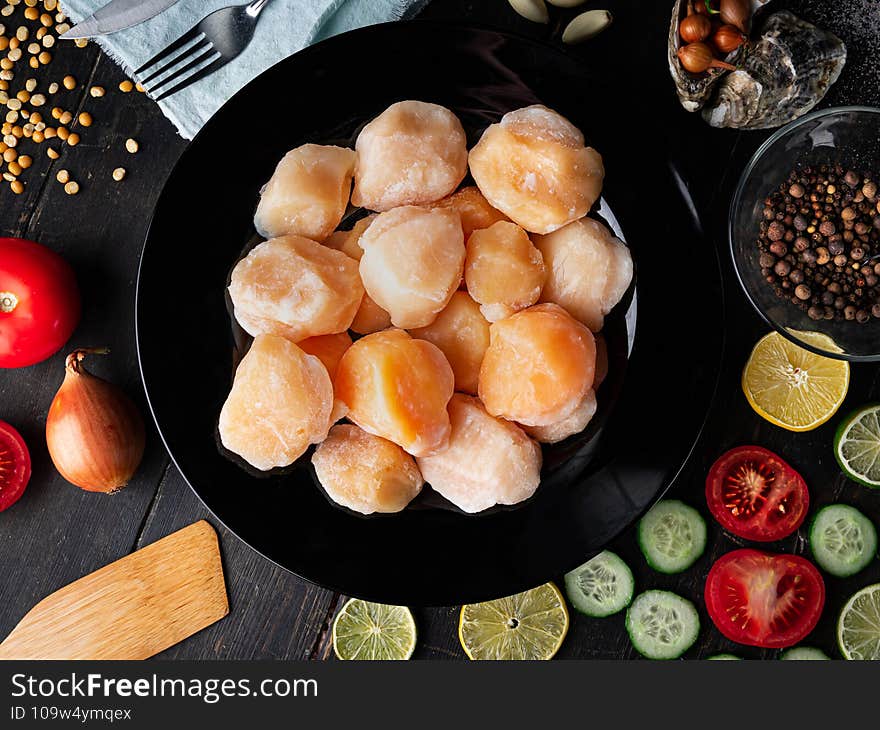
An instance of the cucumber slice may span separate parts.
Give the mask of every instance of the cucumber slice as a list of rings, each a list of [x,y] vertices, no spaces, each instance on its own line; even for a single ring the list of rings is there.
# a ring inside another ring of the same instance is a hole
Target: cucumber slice
[[[650,567],[659,572],[669,574],[682,572],[691,566],[703,553],[706,543],[706,523],[695,509],[677,500],[664,500],[657,503],[638,523],[638,543]]]
[[[806,646],[799,646],[787,650],[782,653],[779,658],[781,660],[830,660],[830,657],[821,650],[817,648]]]
[[[848,505],[839,504],[824,507],[816,515],[811,524],[809,535],[809,543],[815,559],[819,566],[832,575],[839,577],[851,576],[865,568],[876,557],[878,545],[877,531],[871,521],[857,509]]]
[[[591,617],[606,617],[618,612],[627,607],[632,599],[634,588],[633,574],[625,562],[613,552],[606,550],[565,575],[565,587],[567,596],[573,607],[580,612]]]
[[[691,602],[671,592],[659,590],[650,590],[640,594],[633,602],[626,613],[626,628],[633,646],[640,654],[650,659],[674,659],[679,657],[694,644],[698,636],[700,626],[697,611]]]
[[[724,653],[714,655],[707,658],[707,660],[741,660],[741,657],[732,654]]]

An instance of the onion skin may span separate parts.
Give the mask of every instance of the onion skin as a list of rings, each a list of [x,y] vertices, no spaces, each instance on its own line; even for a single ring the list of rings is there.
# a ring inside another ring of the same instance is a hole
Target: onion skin
[[[66,359],[65,378],[50,407],[46,424],[46,436],[49,453],[56,468],[65,479],[81,489],[92,492],[111,493],[123,488],[133,476],[141,462],[145,446],[145,431],[143,419],[135,405],[119,387],[89,373],[81,363],[87,354],[105,354],[107,350],[76,350]]]
[[[724,23],[733,25],[745,33],[748,29],[751,14],[751,6],[749,0],[721,0],[720,7],[720,17]]]

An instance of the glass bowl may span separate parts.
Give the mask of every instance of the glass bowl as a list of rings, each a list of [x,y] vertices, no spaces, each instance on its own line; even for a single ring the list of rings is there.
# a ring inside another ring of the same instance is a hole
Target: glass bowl
[[[872,317],[866,324],[843,320],[813,320],[798,306],[776,295],[761,273],[757,243],[765,198],[779,187],[796,167],[837,163],[860,172],[880,173],[880,109],[856,106],[824,109],[805,115],[775,132],[755,153],[743,172],[733,198],[729,214],[729,239],[734,265],[741,285],[752,305],[767,322],[785,337],[808,350],[834,358],[852,361],[880,361],[880,319]],[[798,337],[798,331],[820,332],[829,336],[841,350],[823,349]],[[868,253],[869,258],[880,252],[880,241]]]

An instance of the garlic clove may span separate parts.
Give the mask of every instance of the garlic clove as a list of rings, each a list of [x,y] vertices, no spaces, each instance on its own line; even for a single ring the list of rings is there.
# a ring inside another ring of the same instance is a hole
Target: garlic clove
[[[545,24],[549,22],[549,12],[544,0],[508,0],[511,7],[521,16],[531,21]]]
[[[570,22],[563,32],[562,41],[567,44],[574,44],[582,42],[594,37],[607,28],[613,22],[613,16],[609,10],[590,10],[579,15]]]
[[[585,0],[547,0],[550,4],[556,7],[563,8],[573,8],[583,4],[587,1]]]

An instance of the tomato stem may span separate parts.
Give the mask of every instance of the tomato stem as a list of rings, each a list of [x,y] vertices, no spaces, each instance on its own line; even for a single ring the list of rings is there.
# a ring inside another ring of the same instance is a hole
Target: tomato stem
[[[17,306],[19,301],[17,296],[13,292],[0,292],[0,312],[5,313],[11,313]]]

